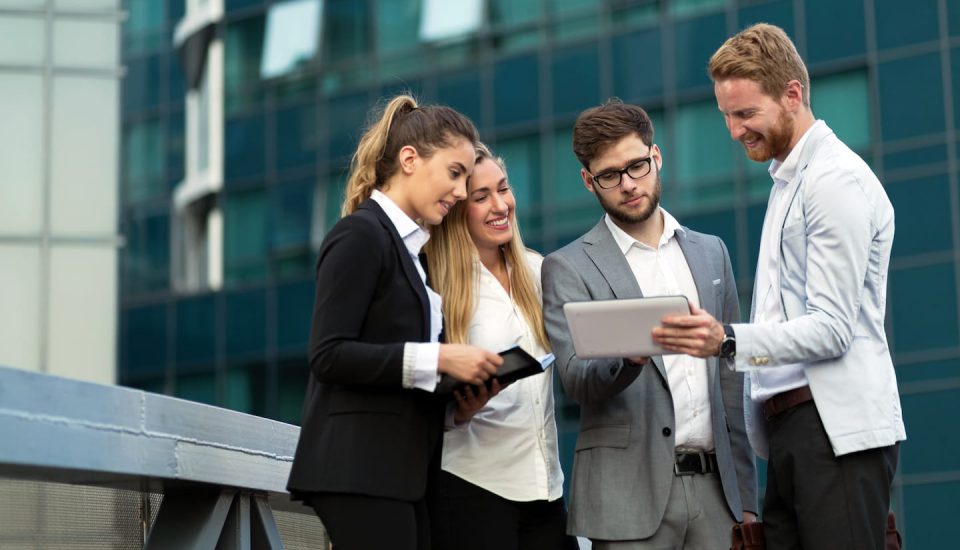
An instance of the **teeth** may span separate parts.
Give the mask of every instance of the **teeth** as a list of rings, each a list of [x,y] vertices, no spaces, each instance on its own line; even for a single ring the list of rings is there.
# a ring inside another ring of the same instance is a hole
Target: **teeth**
[[[501,219],[488,222],[489,225],[499,227],[507,225],[508,221],[505,217]]]

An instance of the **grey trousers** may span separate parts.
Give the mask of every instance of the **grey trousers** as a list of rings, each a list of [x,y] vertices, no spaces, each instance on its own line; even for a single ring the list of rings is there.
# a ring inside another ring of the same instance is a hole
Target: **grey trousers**
[[[674,549],[697,550],[728,550],[730,546],[730,534],[733,525],[736,521],[726,504],[719,475],[713,473],[674,477],[670,495],[663,520],[654,535],[646,539],[625,541],[614,541],[592,540],[594,550],[661,550]]]

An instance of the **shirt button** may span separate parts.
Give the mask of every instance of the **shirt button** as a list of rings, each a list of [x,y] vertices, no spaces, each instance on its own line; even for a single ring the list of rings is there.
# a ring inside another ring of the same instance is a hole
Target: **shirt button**
[[[693,412],[693,416],[696,417],[699,415],[699,411],[697,410],[696,410]]]
[[[665,437],[669,437],[672,433],[672,431],[670,427],[664,427],[662,431],[662,433]]]

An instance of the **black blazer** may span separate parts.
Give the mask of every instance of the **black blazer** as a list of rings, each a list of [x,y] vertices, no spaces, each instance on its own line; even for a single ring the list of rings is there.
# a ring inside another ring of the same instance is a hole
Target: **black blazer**
[[[311,492],[341,492],[415,501],[423,497],[430,472],[440,467],[436,462],[442,440],[445,403],[431,393],[401,387],[404,342],[429,342],[429,302],[415,265],[391,221],[376,202],[368,199],[351,215],[340,220],[326,236],[319,253],[310,343],[310,374],[304,405],[301,431],[287,488],[297,498]]]

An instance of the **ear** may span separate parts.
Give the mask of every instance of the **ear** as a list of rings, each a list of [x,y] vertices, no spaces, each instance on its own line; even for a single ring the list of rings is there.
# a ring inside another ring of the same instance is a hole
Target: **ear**
[[[785,90],[781,98],[784,104],[790,111],[795,112],[803,107],[804,92],[803,85],[797,80],[795,79],[788,82]]]
[[[398,163],[401,171],[406,175],[410,175],[415,171],[416,167],[420,160],[417,150],[412,145],[406,145],[401,148],[398,154]]]
[[[662,168],[662,155],[660,150],[657,144],[653,144],[651,148],[650,153],[652,158],[656,163],[658,171]]]
[[[595,194],[595,191],[592,178],[587,171],[583,168],[581,168],[580,174],[585,187],[590,192]]]

